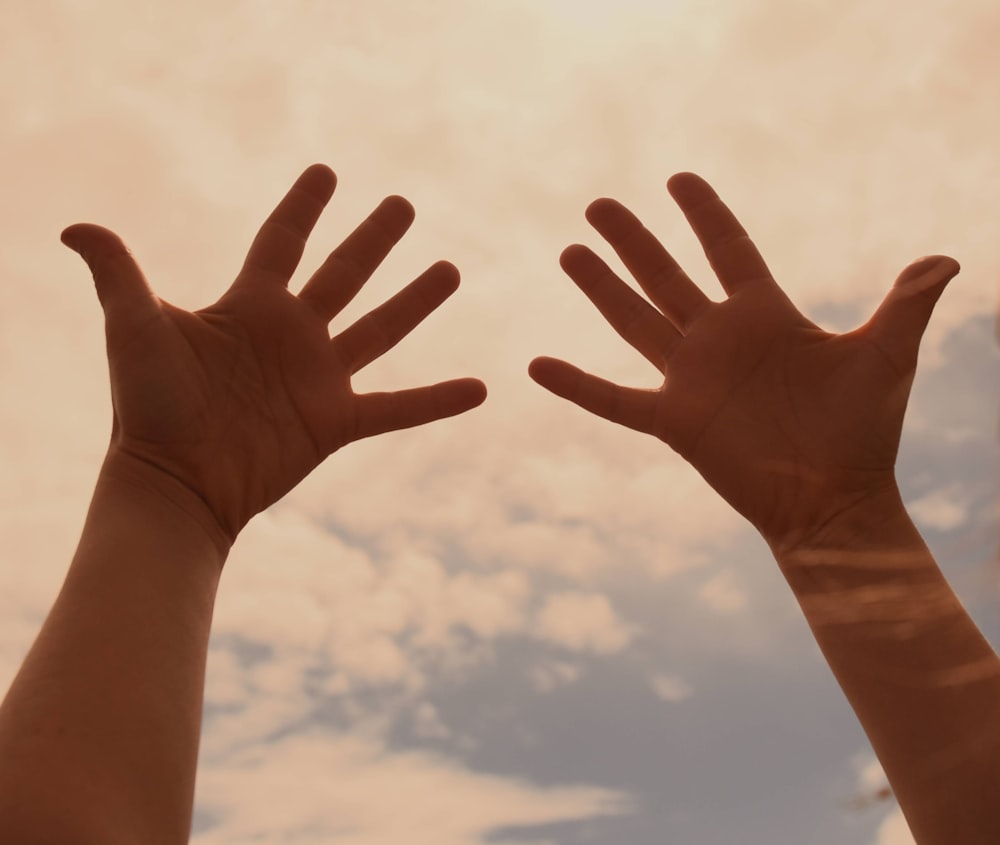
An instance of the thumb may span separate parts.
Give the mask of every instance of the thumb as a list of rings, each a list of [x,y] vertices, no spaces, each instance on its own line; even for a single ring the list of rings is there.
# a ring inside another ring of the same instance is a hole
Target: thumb
[[[948,283],[961,269],[957,261],[947,256],[934,255],[922,258],[912,263],[901,272],[888,293],[865,327],[870,336],[904,373],[914,369],[920,342],[936,304]]]
[[[80,255],[87,264],[93,276],[97,294],[107,319],[119,318],[122,314],[140,318],[158,310],[158,301],[134,258],[118,235],[108,229],[92,224],[74,224],[63,231],[60,237],[61,241]]]

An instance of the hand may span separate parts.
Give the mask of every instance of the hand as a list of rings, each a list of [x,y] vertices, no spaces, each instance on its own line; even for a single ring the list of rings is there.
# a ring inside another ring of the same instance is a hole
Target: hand
[[[586,246],[570,246],[561,256],[561,265],[622,337],[664,374],[663,386],[653,391],[621,387],[552,358],[535,358],[528,371],[539,384],[601,417],[660,438],[690,462],[719,494],[756,527],[771,546],[793,546],[859,502],[895,489],[894,468],[905,410],[915,370],[920,339],[946,283],[960,270],[954,259],[931,255],[906,267],[868,323],[840,336],[823,330],[802,315],[779,287],[744,229],[708,184],[692,173],[680,173],[669,180],[668,189],[688,219],[728,297],[719,303],[708,299],[639,220],[613,199],[597,199],[587,210],[588,220],[616,251],[656,308],[636,293]]]
[[[230,542],[253,516],[282,497],[332,453],[350,441],[463,413],[485,401],[485,385],[476,379],[462,379],[391,393],[354,394],[350,376],[391,348],[459,287],[458,270],[447,262],[436,263],[394,297],[331,339],[328,324],[351,300],[410,226],[415,213],[403,197],[389,197],[329,256],[296,296],[287,289],[310,233],[334,191],[336,177],[328,167],[314,164],[301,175],[261,228],[235,281],[215,304],[191,314],[155,296],[130,253],[115,233],[91,224],[67,227],[61,238],[89,264],[104,312],[113,406],[112,447],[182,481],[206,503]]]

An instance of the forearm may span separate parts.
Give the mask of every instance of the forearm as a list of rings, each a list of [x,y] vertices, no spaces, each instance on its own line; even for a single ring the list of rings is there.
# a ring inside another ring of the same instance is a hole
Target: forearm
[[[802,609],[820,647],[874,747],[919,845],[1000,843],[1000,661],[952,591],[895,491],[881,502],[853,510],[815,536],[808,547],[792,551],[771,548]]]
[[[0,709],[0,840],[6,842],[183,843],[189,839],[208,640],[215,595],[227,548],[191,515],[199,505],[187,490],[166,480],[150,485],[148,476],[128,462],[109,455],[98,480],[80,543],[59,596]]]

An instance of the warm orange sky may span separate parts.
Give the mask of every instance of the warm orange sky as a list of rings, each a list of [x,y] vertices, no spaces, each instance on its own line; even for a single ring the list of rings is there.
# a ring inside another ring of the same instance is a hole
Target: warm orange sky
[[[518,828],[517,842],[669,841],[906,843],[905,825],[890,808],[845,812],[852,795],[878,787],[878,768],[759,538],[669,449],[561,403],[526,378],[528,360],[550,353],[620,382],[654,387],[658,375],[615,335],[557,267],[560,250],[578,240],[609,253],[582,216],[592,198],[613,195],[639,213],[713,299],[723,294],[663,184],[674,171],[692,170],[708,178],[741,218],[792,299],[823,327],[847,330],[867,318],[901,268],[921,254],[950,253],[962,263],[926,334],[899,461],[912,512],[964,598],[990,604],[982,565],[995,537],[996,349],[992,332],[999,280],[1000,62],[994,49],[1000,14],[991,2],[807,2],[785,0],[319,2],[105,3],[2,3],[0,82],[4,308],[0,310],[1,467],[0,680],[8,683],[55,595],[77,539],[111,423],[102,317],[85,266],[57,240],[70,222],[95,221],[122,234],[160,296],[189,309],[209,304],[228,286],[259,223],[307,164],[326,161],[340,182],[300,266],[301,279],[385,194],[402,193],[417,207],[415,226],[336,325],[346,325],[441,257],[460,267],[464,285],[439,313],[355,381],[359,389],[390,389],[471,374],[488,382],[485,406],[458,419],[351,445],[245,530],[228,562],[214,627],[194,843],[264,842],[472,845],[498,829]]]

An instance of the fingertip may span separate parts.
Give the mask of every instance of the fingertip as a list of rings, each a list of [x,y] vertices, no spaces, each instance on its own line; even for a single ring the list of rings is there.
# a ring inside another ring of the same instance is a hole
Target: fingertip
[[[488,390],[485,382],[479,379],[468,379],[470,397],[475,401],[471,407],[477,407],[485,402],[488,395]]]
[[[432,265],[407,287],[419,286],[421,292],[420,296],[425,306],[433,310],[439,306],[456,292],[460,285],[460,275],[457,267],[449,261],[441,260]]]
[[[949,281],[960,272],[961,268],[959,262],[949,256],[941,255],[928,255],[920,258],[908,265],[900,275],[897,283],[911,284],[920,280],[921,285],[933,285],[943,281]]]
[[[415,209],[411,202],[401,195],[390,195],[385,197],[380,205],[380,210],[390,211],[401,220],[406,220],[408,224],[414,220],[415,216]]]
[[[589,248],[581,244],[572,244],[564,249],[561,253],[559,259],[560,266],[564,271],[569,272],[569,268],[578,264],[582,260],[591,252]]]
[[[485,384],[482,380],[474,378],[460,378],[440,386],[446,388],[450,397],[443,417],[448,417],[461,414],[480,406],[485,402],[488,392]]]
[[[120,237],[114,232],[98,225],[87,223],[78,223],[70,226],[63,230],[60,236],[61,242],[76,252],[89,264],[93,261],[102,261],[123,256],[131,257],[131,253]]]
[[[544,357],[536,357],[529,362],[528,367],[528,373],[531,378],[537,381],[539,369],[540,367],[544,368],[544,363],[547,359]]]
[[[928,262],[933,261],[933,267],[943,275],[947,275],[950,278],[958,274],[961,270],[961,265],[957,260],[949,256],[943,255],[926,256],[923,260]]]
[[[461,275],[457,266],[453,263],[447,260],[442,259],[434,263],[430,268],[441,280],[449,283],[450,292],[454,292],[459,287],[461,279]]]
[[[700,194],[705,194],[709,196],[717,196],[716,192],[704,178],[693,172],[687,171],[681,171],[673,175],[667,180],[666,187],[673,198],[678,201],[696,196]]]
[[[679,171],[670,176],[666,183],[668,187],[686,182],[692,180],[703,181],[702,178],[692,171]]]
[[[315,188],[317,194],[325,195],[327,199],[333,194],[338,181],[335,173],[329,166],[324,163],[317,162],[307,167],[300,177],[300,181],[306,181]]]
[[[80,224],[73,224],[63,230],[60,234],[60,240],[65,246],[78,253],[80,252],[79,227]]]
[[[585,211],[585,216],[589,221],[594,213],[599,213],[602,208],[617,202],[609,197],[598,197],[589,203]]]
[[[540,356],[533,359],[529,364],[528,369],[528,373],[531,378],[538,383],[544,385],[564,363],[558,359],[547,356]]]
[[[535,383],[551,393],[562,398],[571,398],[575,388],[574,386],[579,384],[583,371],[571,364],[560,359],[542,356],[531,361],[528,369],[529,375]]]
[[[586,219],[596,228],[600,227],[601,223],[611,216],[620,216],[623,212],[627,214],[631,214],[623,204],[613,198],[605,197],[601,197],[591,202],[588,206],[585,212]]]

